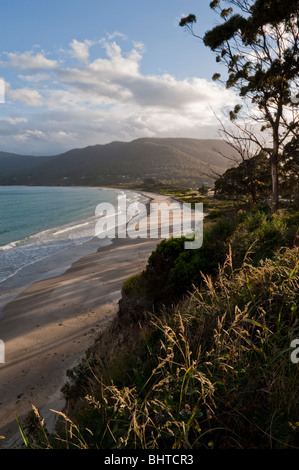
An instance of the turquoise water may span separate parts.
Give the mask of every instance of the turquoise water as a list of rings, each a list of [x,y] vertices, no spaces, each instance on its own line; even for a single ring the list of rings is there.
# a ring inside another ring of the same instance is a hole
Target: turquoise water
[[[16,241],[21,240],[50,228],[61,226],[77,220],[84,219],[93,216],[97,204],[103,200],[110,202],[115,202],[116,198],[116,192],[109,190],[102,190],[91,188],[43,187],[39,187],[1,186],[0,191],[0,247]]]
[[[45,259],[48,264],[53,257],[61,254],[61,261],[65,252],[85,244],[95,237],[95,227],[96,221],[95,210],[97,205],[103,202],[111,203],[116,207],[118,195],[125,193],[117,190],[108,189],[73,187],[39,187],[1,186],[0,191],[0,291],[4,289],[5,281],[16,275],[21,276],[19,272]],[[139,194],[127,191],[126,196],[129,203],[137,201],[143,198]]]

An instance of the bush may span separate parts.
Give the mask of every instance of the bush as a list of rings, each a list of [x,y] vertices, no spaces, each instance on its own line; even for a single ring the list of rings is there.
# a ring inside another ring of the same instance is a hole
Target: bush
[[[149,258],[147,266],[144,272],[129,279],[124,285],[124,292],[128,295],[150,297],[155,305],[176,301],[202,283],[202,274],[216,275],[219,264],[223,263],[232,246],[234,267],[240,267],[249,256],[255,266],[263,259],[272,258],[276,250],[282,246],[292,246],[296,238],[296,232],[298,225],[298,213],[292,214],[282,211],[270,215],[268,206],[260,204],[253,210],[247,213],[243,211],[237,214],[236,219],[222,217],[213,222],[205,222],[204,229],[203,244],[201,248],[194,250],[185,250],[184,243],[188,240],[184,237],[163,240]]]
[[[180,238],[171,238],[168,240],[163,240],[149,258],[145,273],[144,279],[148,286],[148,290],[151,292],[155,302],[162,302],[169,298],[169,274],[174,265],[176,260],[180,254],[184,252],[184,244],[186,240],[185,236]]]
[[[180,254],[175,260],[174,265],[169,274],[169,288],[172,294],[176,293],[182,295],[193,289],[193,286],[199,286],[202,281],[202,274],[216,274],[219,264],[224,262],[227,253],[229,248],[229,240],[236,227],[236,222],[230,219],[222,218],[209,227],[204,230],[204,237],[202,247],[196,250],[186,250]]]
[[[137,274],[130,277],[124,282],[122,290],[123,294],[124,294],[131,297],[138,297],[147,296],[146,287],[147,285],[144,278],[144,272]]]
[[[247,214],[246,216],[242,215],[242,221],[231,239],[231,243],[234,255],[234,262],[236,266],[240,266],[243,260],[249,252],[254,266],[262,259],[272,258],[276,250],[283,246],[293,246],[296,238],[296,229],[294,221],[296,220],[296,216],[290,216],[287,212],[279,211],[271,215],[267,214],[267,210],[259,210],[257,209]]]

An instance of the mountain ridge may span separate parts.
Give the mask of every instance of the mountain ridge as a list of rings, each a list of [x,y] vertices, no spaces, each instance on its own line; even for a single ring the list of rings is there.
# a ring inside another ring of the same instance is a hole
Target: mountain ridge
[[[28,156],[4,152],[0,152],[0,185],[20,184],[27,185],[92,185],[96,186],[109,185],[132,187],[149,180],[165,184],[179,185],[189,187],[196,187],[204,182],[213,180],[206,174],[213,171],[218,174],[222,174],[231,165],[231,161],[221,156],[225,154],[230,157],[237,156],[234,150],[222,140],[214,139],[170,138],[159,138],[143,137],[128,142],[116,141],[106,144],[98,144],[69,150],[57,155],[40,157],[36,156]]]

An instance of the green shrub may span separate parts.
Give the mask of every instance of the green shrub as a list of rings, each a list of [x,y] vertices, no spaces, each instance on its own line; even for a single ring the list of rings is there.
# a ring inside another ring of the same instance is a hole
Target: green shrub
[[[254,265],[258,264],[260,260],[273,257],[276,250],[282,246],[292,246],[295,239],[298,219],[298,215],[281,211],[272,215],[268,213],[268,205],[261,205],[247,213],[243,211],[237,215],[236,219],[224,217],[212,222],[204,222],[203,246],[195,250],[184,249],[185,237],[163,240],[149,258],[147,266],[144,272],[129,279],[124,285],[124,292],[129,295],[150,297],[155,304],[174,302],[184,295],[193,290],[194,286],[199,286],[202,281],[202,273],[216,275],[219,264],[223,263],[231,247],[232,247],[234,267],[240,267],[247,258],[251,258]]]
[[[196,250],[184,250],[176,259],[173,268],[170,270],[168,283],[170,291],[177,294],[182,295],[193,289],[193,286],[199,286],[202,280],[202,273],[207,274],[216,274],[219,264],[224,262],[228,249],[228,242],[236,227],[236,222],[230,219],[222,218],[204,230],[203,244],[202,247]]]
[[[175,261],[184,250],[185,236],[180,238],[171,238],[168,240],[164,240],[160,243],[155,251],[151,255],[148,260],[148,263],[145,272],[145,280],[148,285],[149,290],[152,292],[153,297],[156,302],[164,301],[169,295],[169,274],[175,263]]]
[[[141,272],[128,278],[124,283],[123,285],[122,292],[126,295],[133,297],[140,297],[145,296],[147,295],[146,288],[146,283],[144,277],[144,272]]]
[[[232,237],[231,242],[234,255],[234,261],[237,266],[241,264],[249,249],[253,264],[256,265],[262,259],[272,258],[276,250],[283,246],[292,246],[296,238],[296,230],[299,226],[295,227],[296,216],[290,216],[287,212],[279,211],[270,216],[266,211],[255,210],[242,217],[242,221]]]

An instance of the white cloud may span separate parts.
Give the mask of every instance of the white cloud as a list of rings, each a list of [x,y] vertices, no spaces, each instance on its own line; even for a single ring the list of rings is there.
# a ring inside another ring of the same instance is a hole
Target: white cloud
[[[106,52],[107,58],[102,59],[102,58],[97,59],[90,64],[90,69],[98,73],[98,80],[105,78],[112,80],[118,77],[138,76],[139,72],[139,64],[142,58],[141,52],[137,48],[133,48],[130,52],[125,55],[122,54],[121,48],[115,41],[109,42],[103,40],[103,46]]]
[[[16,68],[22,70],[40,71],[51,70],[55,69],[58,65],[56,60],[51,60],[46,58],[43,52],[34,53],[32,50],[21,53],[17,53],[7,52],[3,53],[7,56],[8,61],[0,61],[0,66],[7,68]]]
[[[25,75],[20,74],[18,77],[22,80],[32,84],[33,83],[40,83],[51,79],[51,75],[48,73],[35,73],[37,74]]]
[[[89,57],[89,50],[90,46],[94,43],[91,41],[86,40],[83,42],[78,41],[74,38],[70,44],[71,48],[71,55],[78,60],[86,63]]]
[[[133,44],[135,48],[136,49],[142,51],[140,52],[145,52],[146,48],[143,42],[138,41],[134,41]]]
[[[19,102],[23,103],[30,107],[38,107],[43,105],[43,99],[39,91],[25,87],[21,88],[13,89],[10,84],[6,82],[5,87],[6,97],[8,101]]]
[[[45,133],[37,129],[32,129],[34,130],[28,129],[30,130],[26,130],[24,133],[20,133],[16,134],[15,139],[18,142],[25,143],[29,143],[29,145],[32,139],[34,141],[39,140],[43,140],[48,137],[47,136]]]
[[[58,72],[59,78],[73,90],[77,89],[85,99],[91,96],[94,103],[110,101],[119,103],[130,102],[140,106],[180,109],[192,106],[206,105],[208,101],[215,103],[219,100],[223,102],[229,98],[233,99],[233,93],[229,91],[223,93],[223,89],[213,82],[198,78],[179,80],[170,75],[141,75],[140,70],[140,64],[142,57],[139,46],[135,47],[125,54],[121,50],[120,46],[114,42],[109,43],[105,40],[103,46],[108,57],[96,59],[85,67],[77,68],[61,68]]]
[[[118,36],[125,42],[125,37],[117,32],[96,42],[87,40],[80,42],[74,38],[70,44],[71,49],[64,52],[64,61],[49,60],[44,52],[7,53],[6,68],[30,69],[30,74],[18,75],[18,80],[32,86],[14,86],[7,84],[7,100],[14,104],[21,103],[29,108],[27,116],[26,109],[22,109],[22,121],[15,117],[9,118],[5,124],[0,120],[1,147],[13,151],[49,154],[58,153],[70,148],[109,142],[113,140],[130,140],[144,136],[173,136],[205,138],[217,137],[217,124],[211,107],[217,114],[226,104],[236,104],[236,96],[232,91],[223,89],[220,85],[202,78],[188,78],[180,80],[169,74],[157,75],[146,75],[139,70],[145,49],[143,43],[135,42],[128,48],[128,43],[124,43],[122,47],[115,41]],[[70,65],[69,59],[70,55],[78,61],[75,66]],[[96,46],[91,60],[90,51],[91,46]]]
[[[126,40],[127,38],[127,36],[120,32],[116,31],[115,32],[111,34],[112,33],[108,33],[107,36],[107,37],[109,41],[117,37],[122,38],[120,39]]]
[[[29,122],[28,121],[26,118],[17,116],[15,117],[9,117],[5,120],[8,120],[6,121],[13,125],[17,125],[17,124]]]

